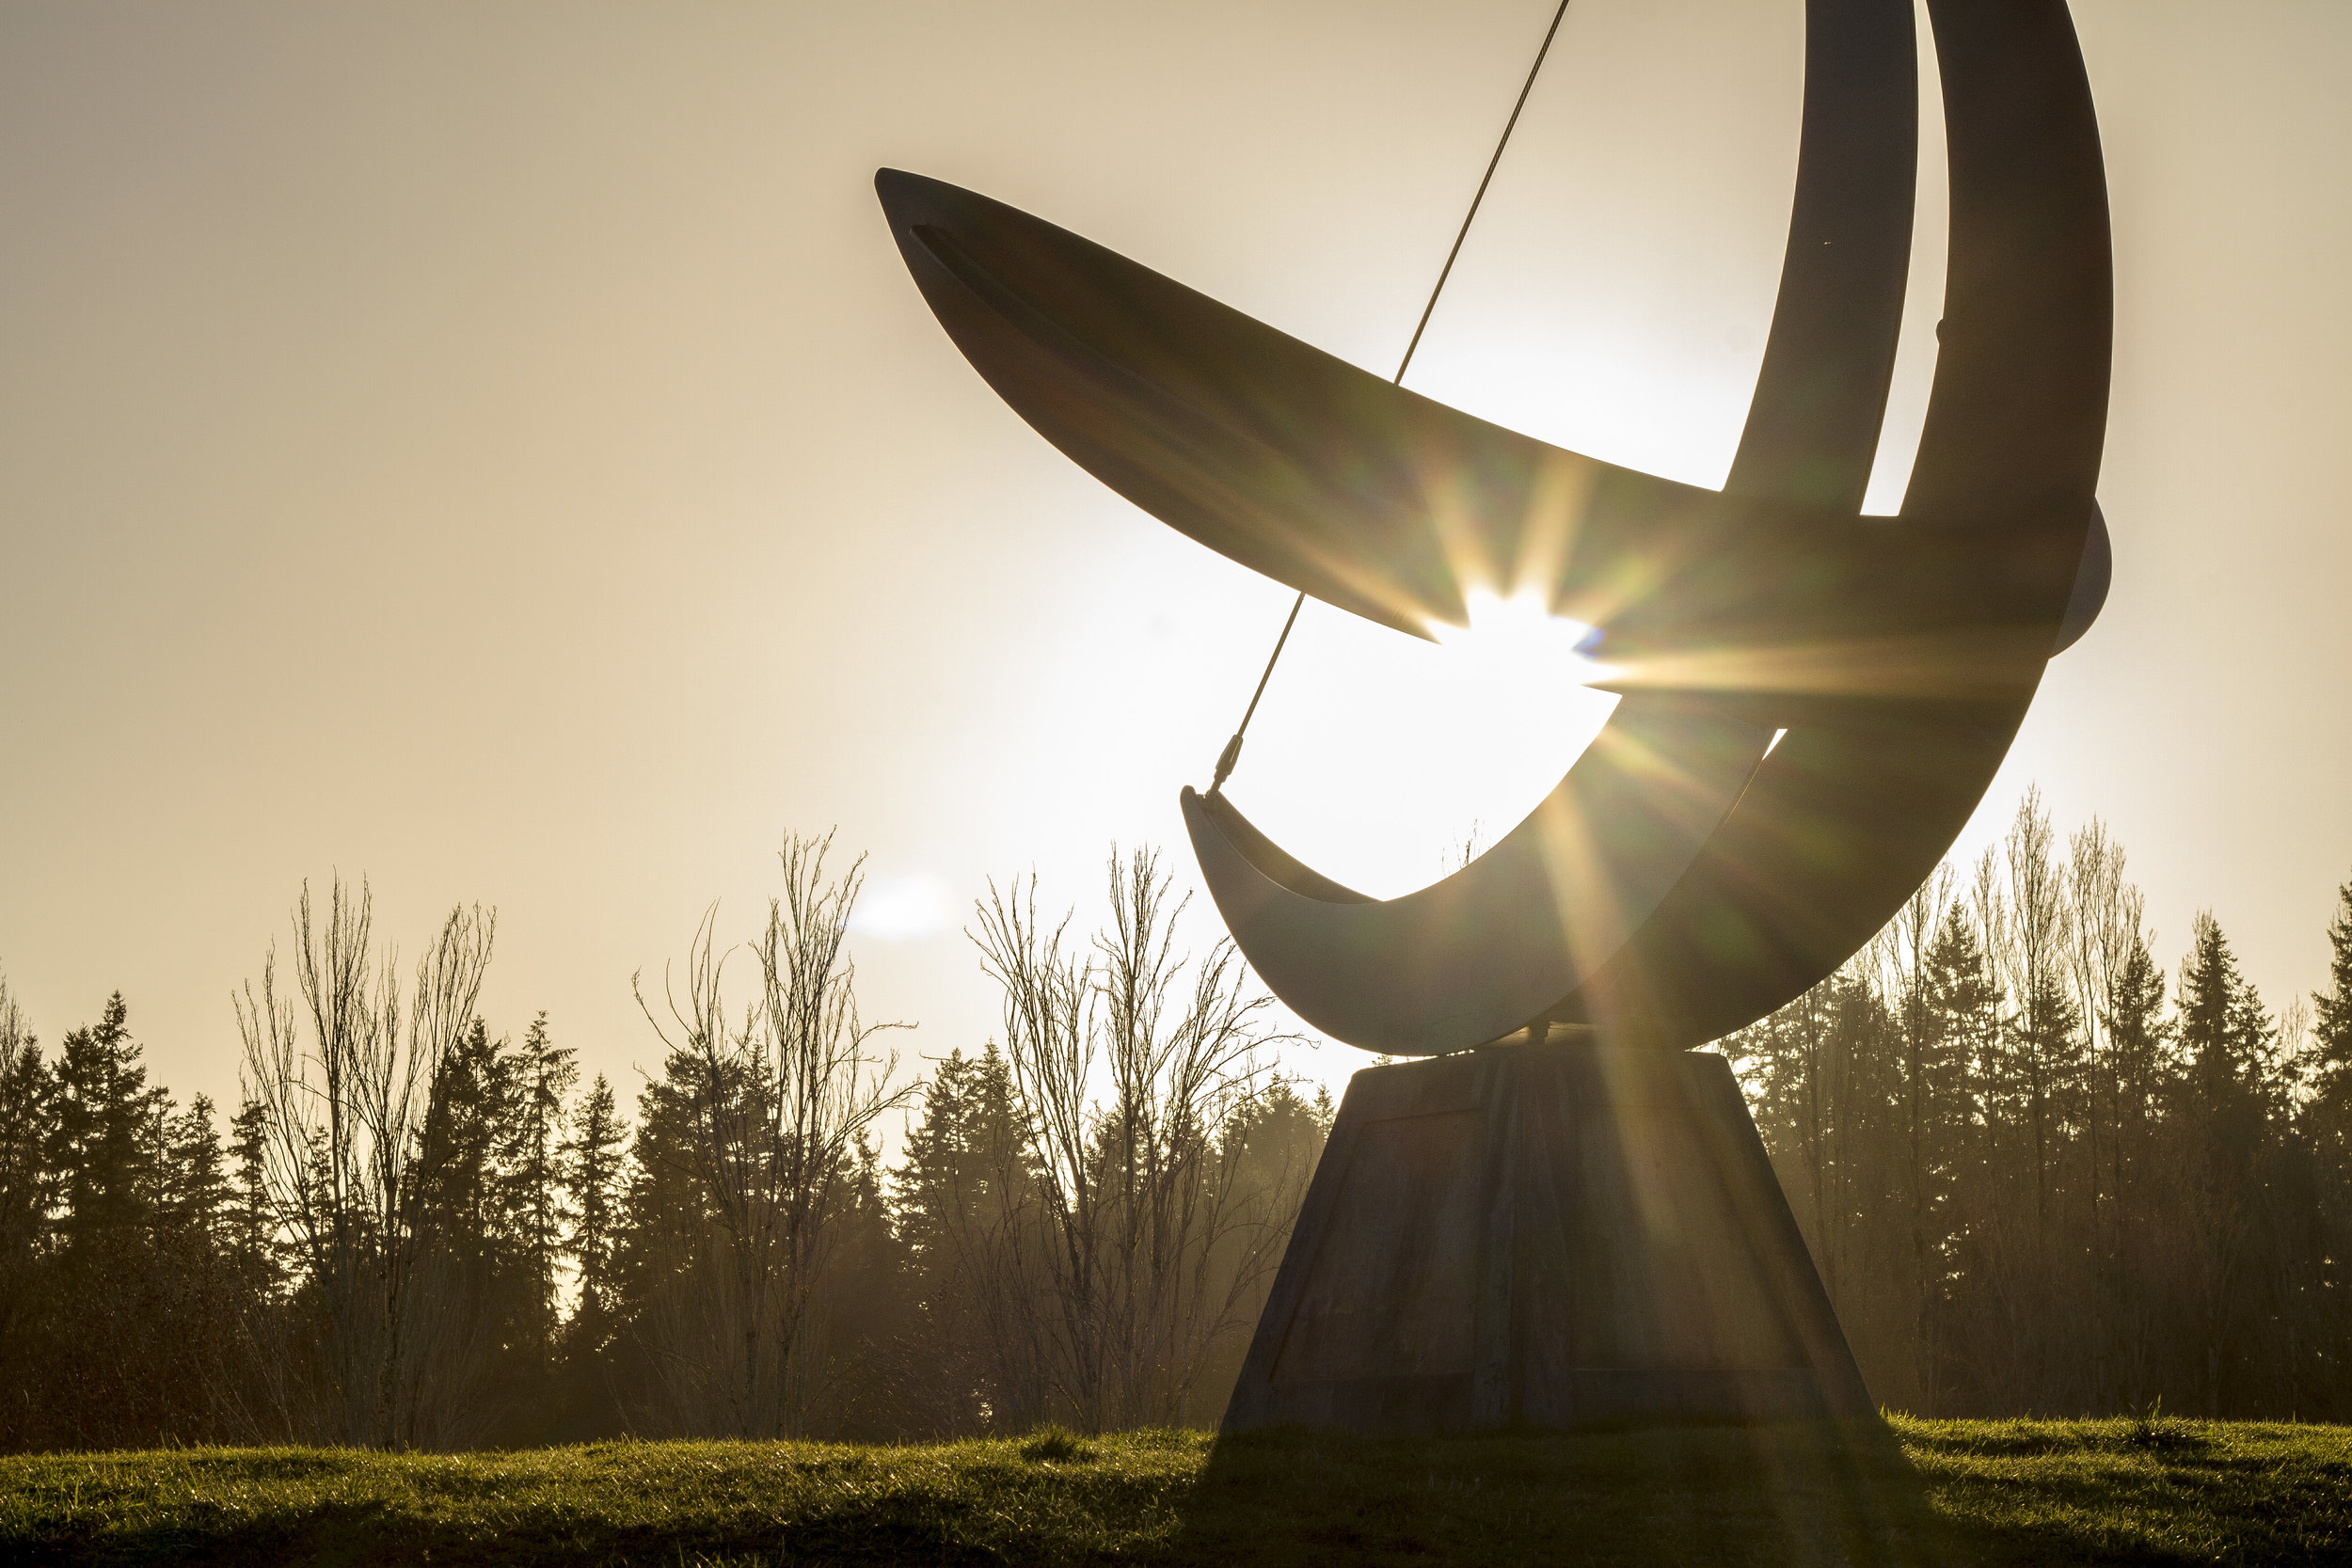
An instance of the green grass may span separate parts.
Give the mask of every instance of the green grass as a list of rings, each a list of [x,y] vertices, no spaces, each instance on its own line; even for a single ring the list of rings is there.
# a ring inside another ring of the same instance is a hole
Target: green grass
[[[440,1456],[310,1450],[198,1449],[0,1458],[0,1562],[630,1563],[2347,1563],[2352,1553],[2352,1428],[2188,1421],[1936,1422],[1896,1419],[1891,1432],[1798,1427],[1376,1441],[1289,1432],[1220,1441],[1181,1432],[1080,1438],[1053,1431],[1024,1439],[889,1448],[815,1444],[612,1443],[549,1450]]]

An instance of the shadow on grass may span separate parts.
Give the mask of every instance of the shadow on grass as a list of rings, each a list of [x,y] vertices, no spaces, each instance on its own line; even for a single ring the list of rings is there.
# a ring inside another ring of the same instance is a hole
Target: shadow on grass
[[[680,1568],[816,1563],[935,1564],[943,1568],[975,1568],[1022,1560],[1022,1556],[969,1541],[956,1517],[943,1517],[941,1509],[895,1498],[851,1503],[784,1522],[757,1517],[630,1527],[585,1514],[565,1520],[524,1519],[496,1534],[442,1522],[389,1514],[380,1505],[321,1503],[305,1510],[299,1520],[232,1521],[111,1531],[101,1540],[71,1539],[38,1544],[10,1563],[73,1565],[203,1565],[207,1568],[259,1568],[262,1565],[441,1563],[478,1565],[569,1564],[659,1564]]]
[[[1632,1431],[1381,1441],[1294,1430],[1220,1440],[1193,1491],[1172,1557],[1185,1563],[1417,1562],[1675,1564],[2352,1564],[2352,1433],[2342,1427],[2140,1420],[1925,1422],[1898,1418],[1895,1423]]]
[[[1886,1429],[1875,1421],[1757,1427],[1658,1428],[1571,1433],[1506,1433],[1438,1440],[1367,1440],[1327,1432],[1279,1430],[1221,1439],[1194,1490],[1172,1557],[1182,1562],[1520,1563],[1935,1564],[1980,1560],[1931,1508],[1925,1487]]]
[[[1899,1422],[1899,1434],[1941,1513],[1966,1525],[1993,1560],[2014,1562],[2321,1564],[2352,1563],[2352,1433],[2340,1426],[2165,1420]]]

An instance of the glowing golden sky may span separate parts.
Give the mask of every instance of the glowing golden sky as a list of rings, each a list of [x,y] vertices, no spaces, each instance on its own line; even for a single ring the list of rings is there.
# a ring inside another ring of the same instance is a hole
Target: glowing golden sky
[[[366,870],[408,947],[458,898],[500,908],[491,1022],[515,1033],[541,1006],[593,1070],[655,1065],[628,977],[679,952],[710,898],[750,925],[784,830],[840,825],[903,917],[858,940],[868,1011],[922,1021],[914,1051],[977,1045],[994,1004],[957,927],[984,878],[1038,866],[1053,898],[1092,907],[1107,842],[1163,842],[1189,881],[1174,792],[1206,776],[1289,598],[1134,512],[1027,432],[961,362],[906,279],[869,192],[879,164],[940,175],[1039,212],[1383,374],[1392,368],[1550,8],[1544,0],[1319,4],[149,6],[12,2],[0,24],[0,966],[49,1041],[122,988],[162,1080],[233,1098],[232,984],[257,969],[304,877]],[[2332,890],[2352,866],[2352,558],[2344,470],[2352,411],[2352,7],[2110,0],[2075,7],[2106,135],[2118,243],[2119,356],[2105,485],[2118,569],[2106,617],[2053,673],[1963,851],[1990,837],[2036,779],[2065,827],[2103,812],[2130,848],[2169,961],[2197,907],[2213,907],[2273,1004],[2318,982]],[[1798,0],[1578,0],[1414,368],[1415,388],[1594,454],[1714,483],[1729,460],[1759,356],[1786,226],[1801,70]],[[1599,700],[1309,607],[1232,791],[1274,835],[1333,876],[1385,893],[1425,881],[1475,817],[1491,840],[1552,784],[1597,719]],[[1877,494],[1898,494],[1931,353],[1909,333]],[[1941,228],[1930,182],[1915,307],[1932,320]],[[1299,1065],[1336,1079],[1360,1059],[1329,1046]]]

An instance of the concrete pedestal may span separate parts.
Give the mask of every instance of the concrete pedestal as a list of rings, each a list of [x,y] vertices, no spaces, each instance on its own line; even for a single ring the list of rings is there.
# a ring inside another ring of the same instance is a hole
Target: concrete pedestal
[[[1287,1422],[1397,1435],[1639,1420],[1742,1421],[1867,1415],[1874,1409],[1732,1075],[1723,1057],[1575,1044],[1503,1046],[1358,1072],[1349,1084],[1222,1426],[1229,1433]]]

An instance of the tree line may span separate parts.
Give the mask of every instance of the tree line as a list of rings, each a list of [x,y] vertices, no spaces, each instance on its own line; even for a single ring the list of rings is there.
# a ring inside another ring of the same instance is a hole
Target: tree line
[[[913,1075],[859,1007],[844,940],[861,875],[827,873],[825,841],[791,838],[782,853],[783,890],[748,942],[726,944],[707,915],[680,960],[638,990],[660,1058],[628,1111],[607,1077],[586,1082],[543,1012],[516,1039],[493,1033],[478,1008],[496,918],[458,908],[408,966],[379,938],[366,884],[301,895],[289,940],[235,997],[243,1041],[240,1105],[225,1125],[205,1096],[182,1104],[149,1078],[120,994],[47,1056],[0,981],[0,1448],[23,1449],[250,1441],[453,1449],[632,1434],[885,1438],[1025,1430],[1048,1419],[1088,1427],[1214,1423],[1221,1411],[1332,1114],[1274,1070],[1268,1008],[1227,942],[1192,959],[1177,946],[1180,908],[1153,854],[1111,857],[1111,922],[1090,937],[1040,914],[1036,883],[991,892],[972,935],[1004,995],[1003,1038]],[[900,1161],[880,1155],[878,1120],[908,1112]]]
[[[826,842],[791,838],[781,854],[782,890],[746,942],[723,942],[714,911],[639,999],[660,1060],[627,1107],[610,1080],[581,1075],[543,1012],[515,1038],[493,1033],[478,1008],[496,919],[460,907],[405,967],[379,938],[366,884],[301,895],[286,944],[235,997],[244,1054],[234,1115],[151,1085],[120,995],[46,1056],[0,980],[0,1448],[284,1441],[446,1449],[637,1435],[897,1437],[1216,1421],[1333,1116],[1275,1070],[1269,1006],[1228,942],[1187,958],[1167,877],[1150,852],[1110,858],[1110,920],[1091,934],[1040,910],[1036,880],[989,892],[970,933],[1004,1003],[997,1039],[906,1072],[896,1028],[862,1017],[845,941],[860,872],[827,873]],[[2242,974],[2219,925],[2201,913],[2176,971],[2164,969],[2121,848],[2096,821],[2062,844],[2033,794],[1999,847],[1931,880],[1863,952],[1807,995],[1724,1042],[1874,1395],[1930,1415],[2149,1411],[2352,1419],[2352,883],[2334,918],[2328,988],[2272,1013]],[[878,1122],[905,1112],[899,1160],[880,1154]]]
[[[1939,872],[1838,974],[1722,1044],[1742,1075],[1759,1128],[1873,1394],[1883,1403],[1933,1416],[2167,1412],[2209,1416],[2352,1420],[2352,883],[2344,887],[2333,920],[2328,989],[2273,1011],[2241,973],[2226,934],[2210,913],[2197,914],[2176,969],[2167,973],[2120,846],[2096,819],[2061,843],[2038,795],[2029,791],[2003,840],[1963,873]]]

